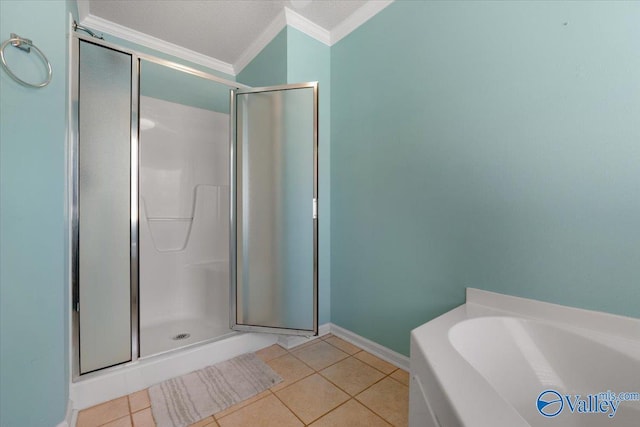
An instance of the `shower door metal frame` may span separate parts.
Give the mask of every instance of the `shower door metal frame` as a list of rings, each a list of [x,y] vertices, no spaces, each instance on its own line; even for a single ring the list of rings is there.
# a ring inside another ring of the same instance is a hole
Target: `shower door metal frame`
[[[140,359],[139,314],[139,143],[139,133],[140,61],[144,60],[208,80],[223,84],[233,90],[251,88],[246,85],[228,80],[187,66],[129,49],[92,37],[71,30],[71,52],[69,81],[70,87],[69,150],[68,182],[71,189],[68,203],[70,215],[70,269],[71,287],[70,296],[72,360],[72,381],[74,382],[128,366]],[[81,374],[80,369],[79,263],[79,116],[79,71],[80,61],[79,54],[81,41],[126,54],[131,56],[131,130],[130,134],[131,160],[131,202],[130,280],[131,322],[131,359],[116,365]],[[201,345],[212,341],[208,340],[194,345]]]
[[[86,36],[73,32],[70,78],[72,113],[70,119],[72,132],[70,156],[71,188],[71,274],[72,290],[71,301],[73,346],[72,381],[82,378],[88,378],[109,369],[117,368],[137,360],[139,355],[139,307],[138,302],[139,280],[138,267],[138,168],[139,70],[139,60],[135,52]],[[111,366],[95,370],[82,374],[80,370],[80,304],[79,261],[80,254],[79,223],[79,138],[79,114],[80,42],[88,43],[131,56],[131,78],[130,159],[130,214],[131,218],[130,235],[130,312],[131,338],[130,347],[131,351],[130,360]]]
[[[229,238],[230,248],[230,327],[234,330],[250,332],[276,333],[285,335],[310,336],[318,335],[318,199],[318,89],[318,82],[312,82],[289,84],[265,87],[250,88],[230,91],[230,187],[231,191],[230,206],[230,234]],[[313,229],[313,330],[296,329],[255,325],[237,324],[237,318],[237,205],[237,174],[242,172],[238,166],[237,145],[237,104],[236,99],[237,95],[280,91],[306,88],[313,88],[313,199],[309,201],[311,210]]]

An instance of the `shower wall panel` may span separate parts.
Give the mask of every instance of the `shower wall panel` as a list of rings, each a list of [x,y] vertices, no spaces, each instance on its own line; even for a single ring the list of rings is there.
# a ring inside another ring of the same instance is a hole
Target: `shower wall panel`
[[[141,126],[140,135],[140,297],[141,355],[145,356],[186,344],[212,338],[228,330],[228,292],[229,182],[228,153],[229,115],[145,96],[141,96],[140,107]],[[186,341],[174,342],[171,337],[181,333],[192,334]]]

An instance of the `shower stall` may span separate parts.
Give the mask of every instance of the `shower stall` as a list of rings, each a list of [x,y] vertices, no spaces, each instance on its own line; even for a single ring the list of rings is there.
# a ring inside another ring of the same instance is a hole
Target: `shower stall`
[[[209,91],[200,92],[196,80],[189,86],[190,78],[177,71],[164,70],[162,66],[142,60],[140,64],[139,135],[139,240],[140,356],[148,356],[229,333],[229,161],[229,104],[224,93],[224,87],[214,82],[207,83]],[[179,97],[173,91],[176,86],[180,88]],[[198,102],[199,93],[204,98]]]
[[[243,331],[309,336],[317,333],[317,172],[317,82],[254,89],[204,72],[75,33],[73,42],[72,143],[71,155],[73,380],[77,382],[162,357],[180,357],[180,350],[231,339]]]

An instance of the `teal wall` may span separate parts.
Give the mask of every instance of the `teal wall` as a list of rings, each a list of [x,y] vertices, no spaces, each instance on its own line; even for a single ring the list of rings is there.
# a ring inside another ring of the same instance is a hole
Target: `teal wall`
[[[331,231],[330,185],[331,167],[330,135],[331,123],[330,103],[331,99],[330,62],[330,48],[314,39],[291,27],[287,27],[288,58],[287,63],[287,83],[297,83],[313,81],[317,81],[319,90],[318,133],[319,179],[318,185],[319,189],[318,202],[319,209],[318,228],[319,304],[319,325],[331,322],[330,306],[331,302],[331,259],[330,255]]]
[[[466,286],[640,318],[640,77],[640,2],[396,2],[331,48],[332,240],[331,320],[335,323],[404,354],[409,354],[409,330],[464,302]]]
[[[71,6],[63,1],[4,1],[0,2],[0,40],[5,41],[12,32],[31,39],[47,56],[53,68],[53,80],[47,87],[40,89],[26,88],[11,80],[4,70],[0,70],[0,426],[52,427],[63,420],[67,403],[69,374],[68,359],[68,311],[67,232],[65,216],[65,164],[67,69],[66,15]],[[41,75],[42,65],[31,56],[8,46],[6,50],[9,61],[19,75],[36,81]]]
[[[287,26],[238,74],[237,81],[255,87],[314,81],[319,83],[319,175],[319,255],[319,324],[331,322],[330,304],[331,300],[331,264],[330,249],[331,235],[330,182],[331,162],[330,139],[331,120],[330,107],[331,94],[330,79],[330,48],[297,30]]]
[[[248,64],[237,74],[237,81],[253,87],[258,87],[283,84],[287,83],[287,53],[288,33],[286,27]]]
[[[237,80],[256,86],[314,80],[320,81],[320,323],[330,321],[407,355],[410,329],[464,302],[464,288],[468,286],[640,318],[639,270],[640,260],[640,121],[640,26],[640,3],[436,2],[396,2],[330,49],[289,27],[242,71]],[[53,426],[63,419],[68,395],[68,286],[65,202],[66,60],[66,12],[75,8],[72,1],[1,1],[0,6],[0,40],[14,32],[33,39],[49,58],[54,68],[54,80],[46,89],[25,89],[0,72],[0,426]],[[8,48],[12,65],[32,78],[32,58]],[[160,53],[109,36],[110,41],[163,57]]]

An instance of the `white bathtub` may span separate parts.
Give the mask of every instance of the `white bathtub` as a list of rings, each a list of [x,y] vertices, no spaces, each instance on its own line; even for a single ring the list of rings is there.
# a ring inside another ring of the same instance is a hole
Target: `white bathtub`
[[[447,427],[460,426],[499,427],[542,426],[593,427],[597,426],[640,427],[640,320],[628,318],[469,289],[467,293],[467,303],[411,331],[410,426]],[[596,395],[608,391],[615,393],[630,392],[625,401],[619,401],[608,394]]]

